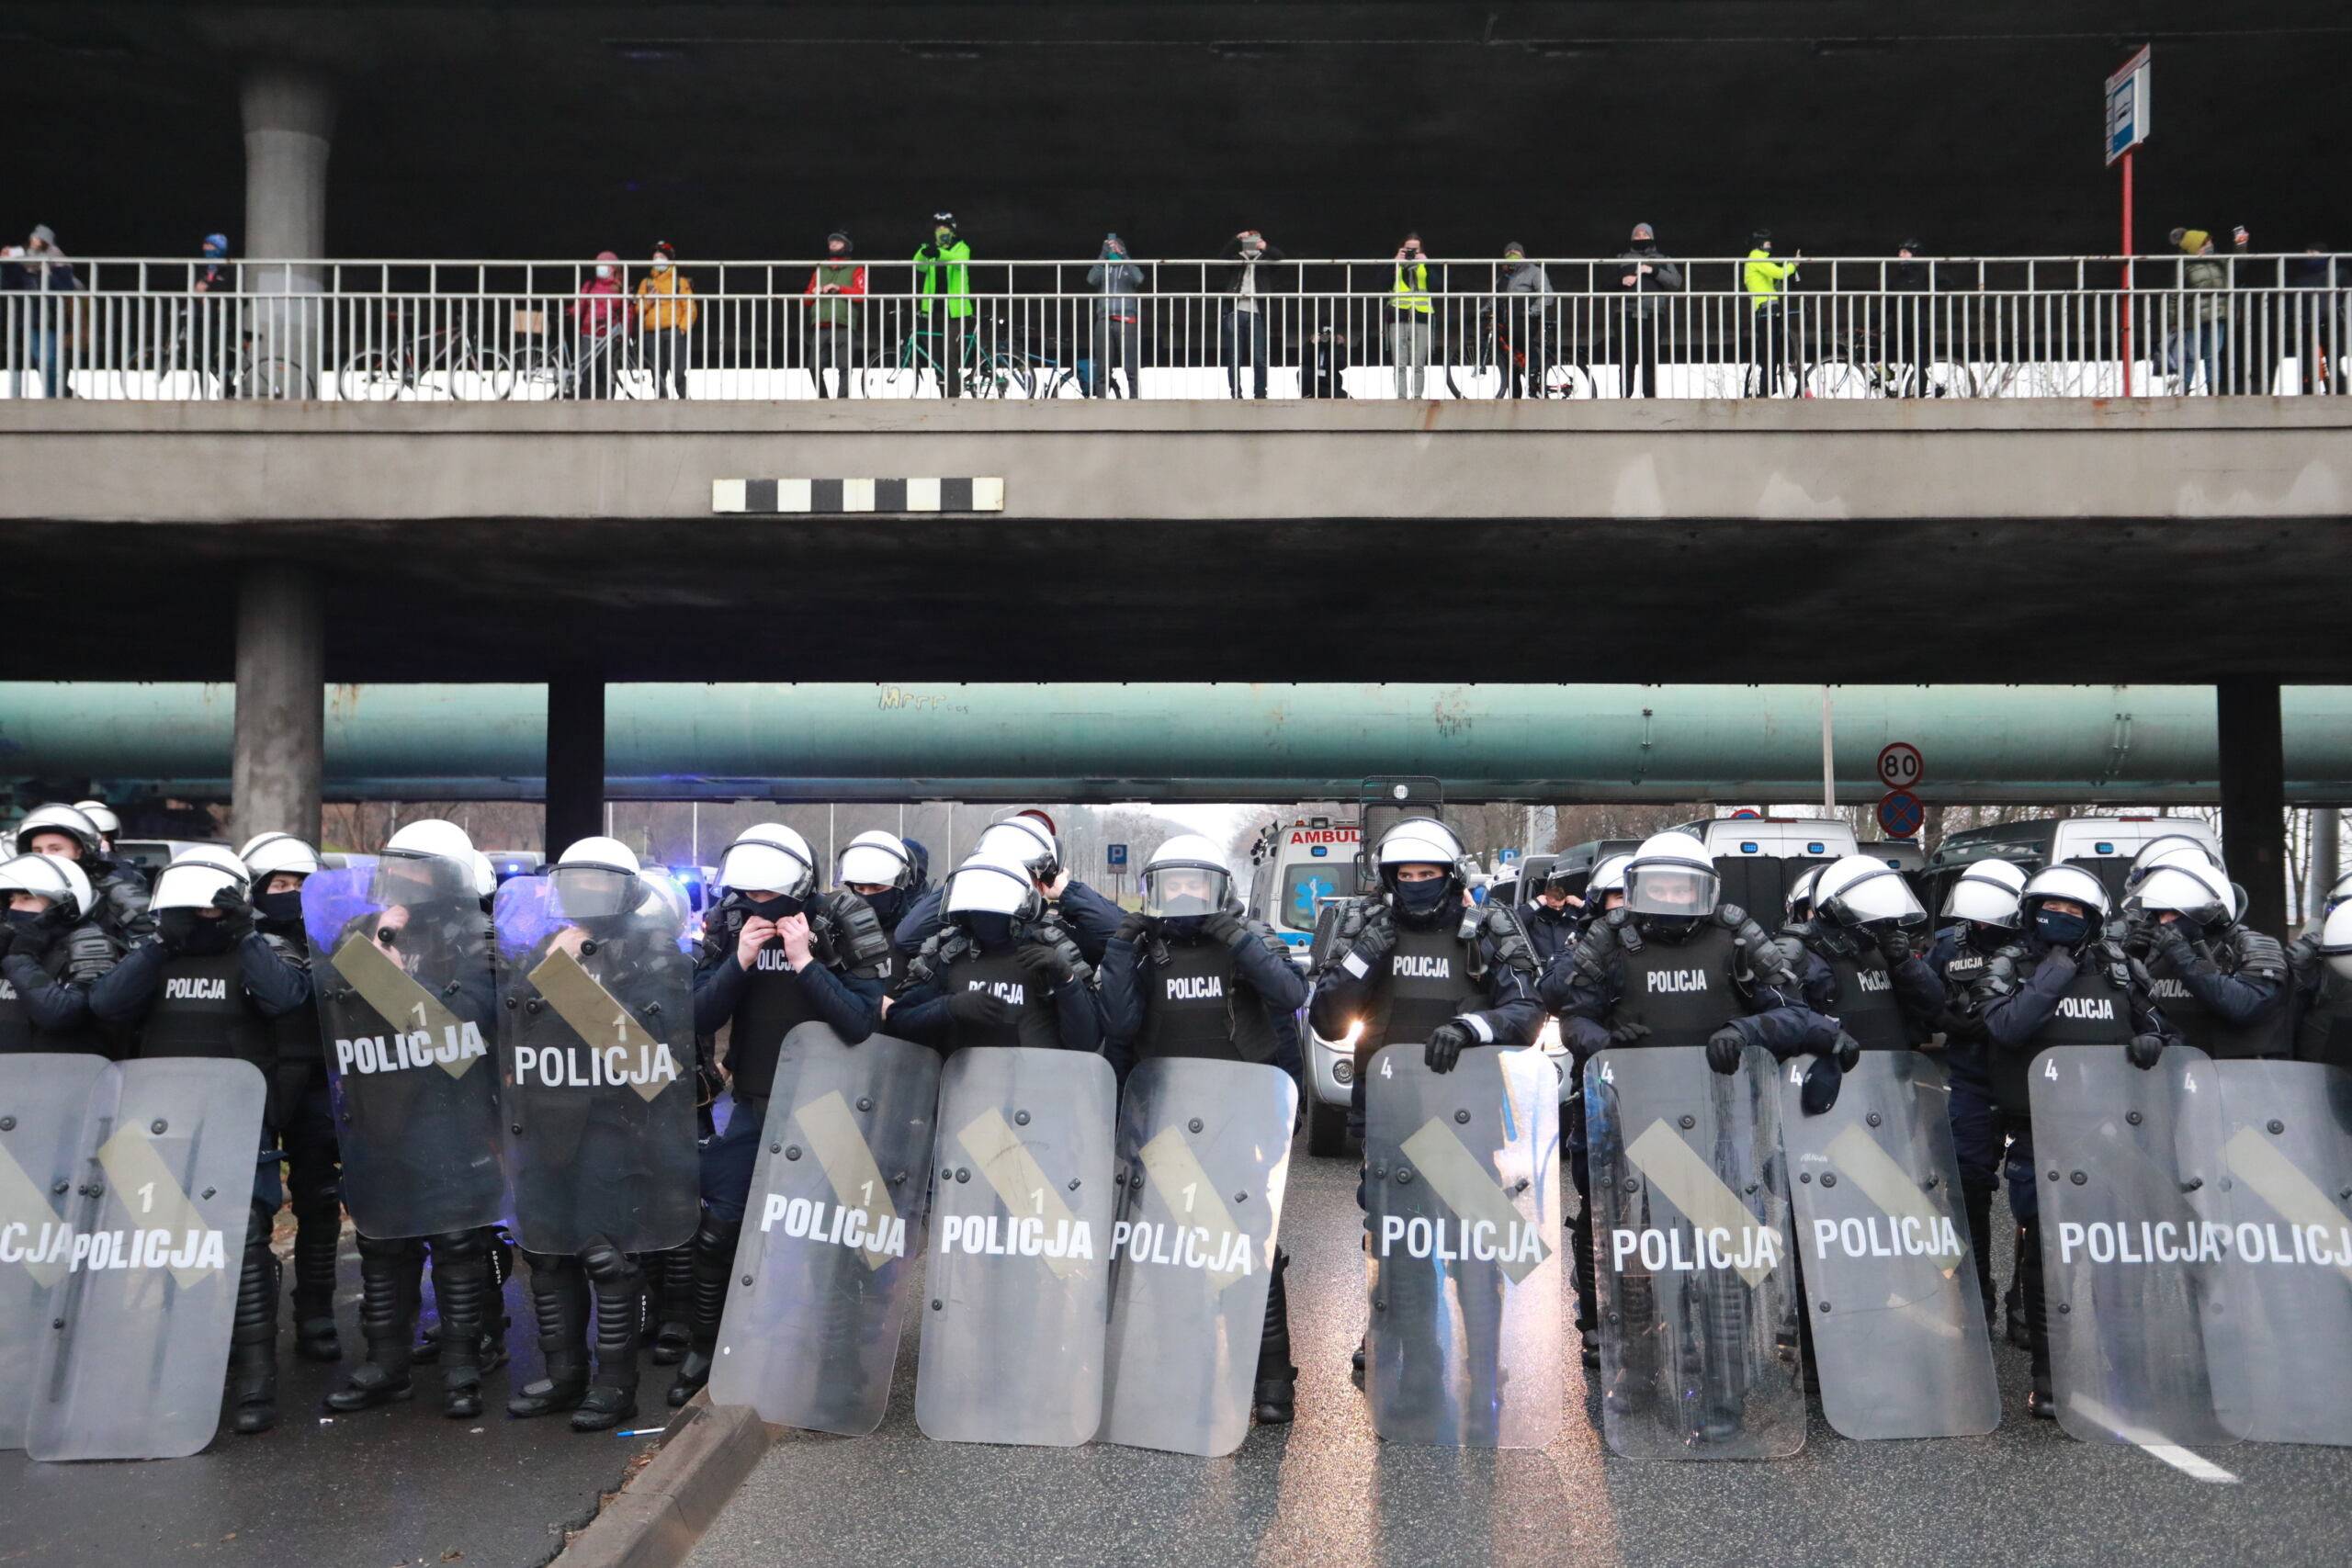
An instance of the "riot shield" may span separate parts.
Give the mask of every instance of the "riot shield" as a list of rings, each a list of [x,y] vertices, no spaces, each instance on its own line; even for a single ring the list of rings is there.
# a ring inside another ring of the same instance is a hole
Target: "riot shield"
[[[211,1440],[218,1425],[245,1235],[250,1220],[267,1086],[258,1068],[234,1059],[166,1058],[117,1064],[96,1081],[80,1124],[69,1266],[33,1383],[27,1451],[42,1461],[173,1458],[197,1453]]]
[[[793,1028],[781,1044],[709,1385],[713,1403],[752,1406],[765,1421],[852,1437],[874,1432],[887,1412],[904,1321],[904,1304],[922,1247],[927,1174],[942,1063],[933,1050],[887,1035],[873,1035],[853,1048],[821,1022]]]
[[[1806,1424],[1786,1168],[1781,1156],[1777,1072],[1770,1053],[1751,1046],[1736,1075],[1715,1074],[1699,1047],[1650,1047],[1602,1051],[1587,1063],[1586,1088],[1593,1241],[1601,1300],[1603,1434],[1611,1450],[1627,1457],[1702,1460],[1787,1458],[1803,1448]]]
[[[943,1070],[934,1149],[931,1254],[923,1294],[916,1402],[918,1426],[933,1439],[1068,1447],[1086,1443],[1100,1427],[1114,1195],[1114,1077],[1101,1056],[1035,1048],[974,1048],[955,1054]]]
[[[508,1194],[500,1161],[499,1066],[491,1059],[495,1032],[490,921],[470,895],[414,899],[389,863],[322,871],[304,880],[303,908],[341,1157],[343,1200],[360,1233],[379,1240],[436,1235],[489,1225],[505,1216]]]
[[[1247,1436],[1297,1106],[1297,1082],[1277,1066],[1206,1059],[1156,1058],[1138,1065],[1125,1085],[1118,1122],[1110,1314],[1101,1438],[1114,1443],[1213,1457],[1231,1453]]]
[[[494,902],[500,992],[499,1035],[505,1159],[513,1185],[514,1235],[526,1250],[574,1255],[602,1236],[624,1252],[657,1251],[679,1245],[692,1236],[699,1207],[695,1036],[684,901],[642,873],[624,901],[635,906],[610,915],[567,908],[561,876],[514,878],[501,886]]]
[[[2234,1441],[2215,1401],[2218,1390],[2243,1386],[2241,1373],[2212,1369],[2237,1347],[2225,1263],[2228,1200],[2219,1167],[2222,1110],[2211,1060],[2191,1047],[2170,1047],[2152,1070],[2134,1067],[2120,1046],[2071,1046],[2043,1051],[2028,1068],[2047,1318],[2059,1423],[2072,1436],[2087,1442],[2196,1445]]]
[[[2229,1346],[2209,1357],[2221,1418],[2237,1437],[2256,1441],[2352,1445],[2352,1073],[2319,1063],[2233,1059],[2211,1064],[2220,1089],[2222,1167],[2230,1238],[2224,1263],[2229,1313],[2205,1321],[2209,1347]]]
[[[1999,1424],[1998,1392],[1962,1201],[1946,1082],[1940,1067],[1912,1052],[1868,1051],[1844,1076],[1830,1111],[1805,1115],[1801,1100],[1812,1057],[1794,1058],[1780,1070],[1781,1145],[1792,1182],[1797,1248],[1825,1414],[1833,1428],[1851,1439],[1981,1436]]]
[[[1364,1170],[1370,1304],[1365,1384],[1376,1430],[1385,1440],[1447,1447],[1542,1448],[1556,1431],[1562,1392],[1558,1078],[1541,1051],[1486,1046],[1464,1051],[1453,1073],[1440,1075],[1425,1066],[1421,1044],[1396,1044],[1380,1050],[1367,1068]]]
[[[0,1449],[24,1449],[38,1366],[54,1332],[55,1301],[67,1276],[74,1241],[72,1188],[83,1176],[81,1135],[85,1111],[108,1064],[96,1055],[28,1053],[0,1055]]]

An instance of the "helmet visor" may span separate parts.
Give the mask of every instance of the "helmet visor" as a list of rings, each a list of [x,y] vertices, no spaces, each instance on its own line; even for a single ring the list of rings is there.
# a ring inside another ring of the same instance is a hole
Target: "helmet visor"
[[[815,877],[813,867],[789,849],[768,841],[739,841],[729,848],[721,859],[718,881],[722,887],[732,890],[760,890],[804,899],[813,887]]]
[[[1984,871],[1973,870],[1963,873],[1952,885],[1940,911],[1944,917],[1980,924],[2014,928],[2018,920],[2018,891],[2021,885]]]
[[[1626,908],[1637,914],[1671,918],[1695,918],[1708,915],[1715,907],[1721,880],[1712,869],[1679,863],[1656,862],[1631,866],[1626,876]]]
[[[443,856],[387,848],[378,860],[370,897],[379,907],[402,906],[475,898],[473,868],[471,864]]]
[[[1035,885],[1020,869],[989,862],[968,862],[950,876],[943,903],[944,913],[989,913],[1012,915],[1023,913],[1036,896]]]
[[[1927,917],[1922,906],[1900,874],[1892,868],[1882,868],[1840,886],[1832,898],[1838,919],[1852,926],[1889,922],[1906,927],[1924,924]]]
[[[553,909],[564,919],[573,921],[611,919],[633,908],[640,897],[636,874],[616,868],[583,864],[555,867],[548,874]]]
[[[244,886],[244,879],[209,863],[197,862],[169,865],[160,874],[152,895],[150,908],[156,912],[183,908],[202,908],[210,907],[216,896],[225,888]]]
[[[1190,917],[1213,915],[1227,907],[1231,877],[1224,870],[1183,862],[1148,867],[1142,877],[1142,913],[1153,917]]]
[[[843,884],[899,887],[904,886],[911,872],[910,861],[902,854],[894,854],[887,847],[872,844],[852,844],[841,853],[838,881]]]

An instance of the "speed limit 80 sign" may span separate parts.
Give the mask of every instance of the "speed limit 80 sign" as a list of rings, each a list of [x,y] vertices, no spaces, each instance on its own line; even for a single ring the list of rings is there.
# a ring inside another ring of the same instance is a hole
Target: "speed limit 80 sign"
[[[1877,773],[1881,782],[1890,790],[1910,789],[1920,782],[1924,773],[1923,759],[1918,749],[1909,743],[1894,742],[1885,746],[1877,757]]]

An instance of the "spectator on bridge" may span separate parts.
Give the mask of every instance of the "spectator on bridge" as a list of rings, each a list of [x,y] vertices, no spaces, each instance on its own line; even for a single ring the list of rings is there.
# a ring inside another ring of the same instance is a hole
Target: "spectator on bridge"
[[[42,297],[33,301],[28,342],[30,365],[45,396],[74,397],[65,377],[63,353],[78,333],[83,321],[80,301],[67,298],[80,290],[81,283],[71,262],[58,245],[53,229],[45,224],[33,227],[25,248],[25,288]]]
[[[1257,230],[1245,230],[1237,233],[1220,255],[1224,262],[1223,291],[1229,296],[1223,308],[1221,324],[1221,349],[1231,397],[1242,397],[1241,358],[1246,352],[1256,377],[1254,397],[1262,400],[1267,396],[1268,363],[1267,291],[1259,268],[1285,261],[1281,249],[1271,246]]]
[[[828,368],[837,372],[841,398],[852,397],[851,371],[864,361],[859,350],[860,303],[868,293],[867,268],[854,259],[853,237],[839,228],[827,236],[825,259],[813,268],[803,293],[812,299],[810,360],[818,397],[828,398],[825,377]]]
[[[1506,243],[1498,279],[1502,309],[1499,339],[1495,348],[1498,369],[1514,400],[1521,398],[1523,391],[1541,398],[1544,392],[1555,290],[1542,264],[1528,260],[1524,246],[1518,241]]]
[[[2301,389],[2307,396],[2326,392],[2341,396],[2346,389],[2342,362],[2346,350],[2346,287],[2352,282],[2352,272],[2329,253],[2320,241],[2307,243],[2302,255],[2289,265],[2288,287],[2299,292],[2296,322],[2285,349],[2300,362]]]
[[[1123,364],[1126,374],[1126,397],[1138,398],[1142,316],[1139,295],[1147,284],[1145,271],[1129,260],[1126,247],[1115,231],[1105,235],[1095,264],[1086,274],[1086,285],[1095,295],[1093,310],[1093,361],[1091,374],[1083,378],[1083,389],[1090,398],[1108,395],[1112,369]]]
[[[579,297],[570,307],[574,333],[573,375],[566,394],[574,397],[611,398],[617,359],[628,320],[628,307],[623,298],[617,254],[610,250],[599,251],[592,272],[580,285]]]
[[[1752,234],[1751,246],[1743,269],[1743,285],[1751,307],[1752,355],[1752,396],[1777,397],[1782,367],[1790,362],[1783,286],[1795,276],[1804,255],[1800,249],[1792,260],[1783,263],[1773,260],[1773,243],[1770,230],[1758,229]]]
[[[1433,305],[1429,288],[1430,271],[1421,240],[1417,232],[1408,232],[1395,255],[1389,335],[1395,396],[1418,400],[1425,396],[1427,367],[1430,356]]]
[[[2177,378],[2173,389],[2177,395],[2190,395],[2196,364],[2203,366],[2206,392],[2210,397],[2222,391],[2221,372],[2226,336],[2225,318],[2227,277],[2223,265],[2214,257],[2215,244],[2209,231],[2176,227],[2169,237],[2187,259],[2181,264],[2180,296],[2168,304],[2177,326],[2167,338],[2166,374]]]
[[[238,375],[239,325],[232,305],[225,304],[208,309],[199,303],[188,307],[188,338],[192,355],[209,358],[224,399],[241,396],[243,378]],[[229,243],[225,233],[217,232],[206,235],[200,245],[200,263],[194,270],[191,291],[199,296],[233,293],[236,285],[230,266]]]
[[[1909,366],[1909,379],[1896,381],[1892,390],[1895,397],[1928,395],[1926,374],[1928,344],[1932,333],[1932,306],[1922,297],[1932,290],[1930,265],[1920,259],[1921,242],[1914,238],[1903,240],[1896,249],[1896,261],[1884,268],[1883,312],[1881,325],[1880,362],[1891,366]]]
[[[659,396],[667,399],[674,383],[678,399],[687,399],[686,369],[689,358],[689,336],[699,318],[692,281],[676,269],[674,246],[665,240],[654,245],[649,274],[638,285],[637,325]]]
[[[932,238],[913,254],[917,266],[915,285],[922,321],[921,331],[929,336],[939,365],[944,367],[944,394],[951,399],[962,396],[967,358],[972,352],[972,319],[975,308],[969,283],[970,247],[961,237],[953,213],[943,211],[933,214]]]
[[[1667,308],[1662,296],[1683,291],[1685,285],[1679,267],[1661,254],[1651,224],[1640,221],[1631,231],[1629,249],[1619,258],[1629,265],[1621,268],[1618,280],[1624,296],[1621,308],[1621,396],[1633,399],[1637,379],[1644,398],[1656,399],[1659,323],[1658,312]]]

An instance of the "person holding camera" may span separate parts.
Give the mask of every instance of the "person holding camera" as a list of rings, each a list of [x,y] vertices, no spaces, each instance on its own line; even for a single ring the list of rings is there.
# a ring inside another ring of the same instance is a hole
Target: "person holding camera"
[[[1396,254],[1389,333],[1396,397],[1417,400],[1424,398],[1433,304],[1429,290],[1429,266],[1419,233],[1408,232]]]

